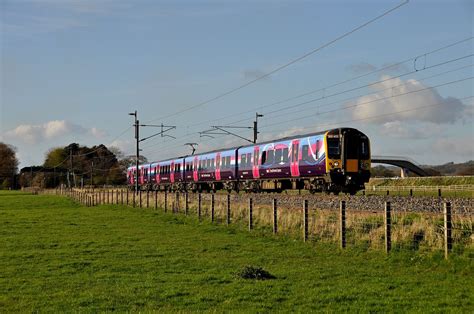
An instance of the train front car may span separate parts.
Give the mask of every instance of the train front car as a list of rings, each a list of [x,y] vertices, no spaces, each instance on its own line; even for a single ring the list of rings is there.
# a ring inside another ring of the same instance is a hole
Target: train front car
[[[364,189],[364,184],[369,181],[370,177],[371,158],[370,155],[370,143],[368,137],[360,131],[350,128],[339,128],[328,131],[325,135],[326,161],[326,171],[328,178],[329,185],[327,187],[329,192],[337,193],[342,192],[353,194],[360,190]]]

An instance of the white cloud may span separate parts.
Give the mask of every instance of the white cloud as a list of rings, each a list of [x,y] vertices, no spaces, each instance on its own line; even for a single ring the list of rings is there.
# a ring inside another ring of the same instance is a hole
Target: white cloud
[[[403,81],[399,78],[393,79],[389,76],[383,75],[379,83],[373,86],[374,94],[361,97],[354,103],[357,105],[352,111],[353,119],[364,119],[379,116],[381,117],[368,120],[374,123],[383,124],[387,122],[400,121],[417,121],[437,123],[454,123],[466,114],[466,107],[459,99],[451,97],[442,97],[436,89],[428,89],[427,86],[414,79]],[[419,92],[414,91],[425,89],[427,90]],[[413,110],[413,109],[424,107],[423,109]],[[407,95],[397,96],[401,94]]]
[[[440,133],[442,129],[439,125],[431,123],[419,123],[416,125],[411,125],[407,123],[398,120],[384,123],[381,127],[380,133],[384,135],[396,138],[409,139],[417,139],[428,138]]]
[[[89,129],[89,133],[96,138],[100,139],[106,137],[108,133],[103,130],[99,129],[95,127],[91,127],[93,128]]]
[[[105,137],[106,132],[94,127],[90,129],[85,128],[79,125],[63,120],[53,120],[45,123],[37,125],[27,124],[22,124],[11,130],[5,132],[5,138],[21,140],[22,141],[29,144],[34,144],[45,140],[49,140],[69,135],[78,135],[89,134],[97,138]]]
[[[115,147],[119,149],[124,155],[133,155],[135,151],[135,141],[131,140],[115,140],[109,144],[108,147]]]

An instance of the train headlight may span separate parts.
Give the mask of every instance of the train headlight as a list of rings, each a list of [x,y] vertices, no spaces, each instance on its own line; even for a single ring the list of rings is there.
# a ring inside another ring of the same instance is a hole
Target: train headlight
[[[334,167],[338,167],[339,166],[339,162],[337,161],[335,162],[334,163]]]

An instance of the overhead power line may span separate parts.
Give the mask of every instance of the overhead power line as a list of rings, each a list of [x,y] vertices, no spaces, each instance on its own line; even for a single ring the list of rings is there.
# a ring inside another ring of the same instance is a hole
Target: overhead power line
[[[180,110],[174,113],[157,118],[152,119],[146,122],[146,123],[154,121],[161,119],[165,119],[200,107],[224,97],[231,94],[272,75],[310,56],[335,43],[382,18],[403,6],[407,4],[410,0],[406,0],[401,3],[377,16],[354,28],[347,32],[324,44],[306,53],[301,56],[294,59],[278,67],[273,70],[262,75],[246,83],[199,103]]]
[[[462,82],[473,79],[474,77],[468,77],[462,79],[451,81],[433,86],[419,89],[385,97],[379,98],[369,101],[348,106],[342,108],[338,108],[322,112],[317,113],[317,115],[322,115],[328,113],[345,110],[356,107],[364,105],[389,99],[402,96],[425,91],[437,88]],[[261,128],[266,128],[270,126],[290,122],[292,122],[308,118],[308,113],[304,117],[300,117],[286,120],[277,122],[269,124]]]
[[[445,102],[440,102],[417,107],[413,108],[386,113],[357,119],[352,119],[343,121],[339,121],[323,124],[318,124],[318,130],[322,127],[326,128],[330,126],[337,125],[346,124],[346,123],[363,121],[375,119],[388,116],[395,115],[402,113],[420,110],[425,109],[432,107],[442,106],[455,101],[455,99]],[[461,101],[470,99],[474,97],[473,95],[457,99]],[[305,130],[314,129],[314,127],[305,127],[300,130]],[[275,129],[273,132],[287,129]]]
[[[411,74],[418,73],[460,60],[473,56],[473,54],[456,58],[441,62],[431,66],[426,67],[417,71],[411,71],[380,81],[375,81],[355,88],[351,88],[347,90],[340,91],[336,93],[313,99],[282,108],[273,110],[268,112],[264,112],[265,115],[271,115],[275,118],[282,116],[287,116],[292,113],[298,113],[309,109],[304,109],[294,110],[291,112],[287,112],[277,115],[274,114],[276,113],[303,106],[317,101],[329,99],[329,98],[374,85],[392,80]],[[328,106],[362,97],[373,95],[381,91],[379,91],[377,92],[359,95],[328,103],[317,106],[317,109]],[[418,80],[423,81],[432,78],[470,67],[472,67],[472,64],[460,67],[429,76]],[[239,119],[228,124],[232,125],[253,119],[251,118]],[[177,138],[178,140],[184,138],[188,139],[192,134],[200,134],[200,132],[192,132]],[[162,143],[154,143],[142,148],[145,149],[159,145]],[[406,85],[405,83],[393,86],[390,89]],[[161,146],[161,149],[170,147],[168,146]],[[182,145],[178,145],[175,147],[179,147]],[[440,49],[435,50],[439,51]]]
[[[323,112],[319,112],[318,115],[322,115],[327,113],[331,113],[337,111],[341,111],[360,106],[379,101],[385,100],[390,98],[397,97],[414,93],[422,92],[428,90],[440,87],[454,84],[473,79],[473,77],[468,77],[461,79],[447,82],[433,86],[411,91],[401,94],[394,95],[392,96],[371,101],[335,109]],[[315,114],[311,115],[306,114],[305,116],[291,119],[287,120],[281,121],[267,125],[263,127],[264,129],[274,125],[279,125],[285,123],[300,120],[311,117]],[[174,146],[169,146],[161,147],[157,150],[153,150],[147,153],[153,153],[159,151],[163,151],[168,150],[174,148],[180,147],[182,145],[176,145]],[[201,142],[208,142],[216,139],[214,138],[205,140],[201,140]],[[404,84],[400,84],[399,86],[406,85]],[[281,129],[282,130],[286,130],[289,128]],[[363,97],[364,95],[356,97]],[[447,73],[453,71],[447,71]],[[275,131],[274,129],[270,131]],[[445,73],[441,73],[440,75]],[[186,138],[189,139],[189,137]]]
[[[371,75],[377,73],[390,69],[415,60],[421,56],[425,57],[438,52],[466,42],[474,39],[472,36],[429,51],[423,52],[418,54],[414,57],[409,58],[396,62],[375,70],[359,75],[322,87],[312,90],[284,99],[275,101],[267,104],[254,107],[254,109],[247,110],[233,114],[228,115],[215,119],[207,120],[189,125],[189,127],[206,124],[215,121],[238,116],[245,114],[254,112],[268,107],[272,107],[294,100],[319,92],[322,92],[334,87],[348,83]],[[410,74],[416,73],[432,67],[430,67],[408,72]],[[237,121],[236,123],[242,122],[246,120],[251,120],[248,118]]]

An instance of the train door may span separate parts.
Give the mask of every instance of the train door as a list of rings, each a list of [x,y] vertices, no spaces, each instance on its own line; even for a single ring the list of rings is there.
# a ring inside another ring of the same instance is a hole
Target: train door
[[[195,182],[197,182],[199,178],[198,175],[199,157],[198,156],[195,156],[193,160],[193,178]]]
[[[175,171],[174,169],[175,165],[174,161],[171,161],[170,170],[170,182],[173,183],[175,182]]]
[[[144,169],[142,168],[140,169],[139,170],[139,182],[140,184],[144,184]]]
[[[291,152],[290,169],[291,175],[292,177],[296,177],[300,176],[299,165],[299,140],[293,140],[292,143]]]
[[[155,169],[156,169],[155,172],[156,170],[155,174],[156,182],[158,185],[160,182],[160,165],[157,165]]]
[[[259,168],[259,146],[255,146],[254,149],[253,164],[252,168],[253,176],[255,179],[260,177]]]
[[[218,153],[216,154],[215,163],[215,177],[217,181],[220,181],[221,179],[221,157],[220,153]]]

